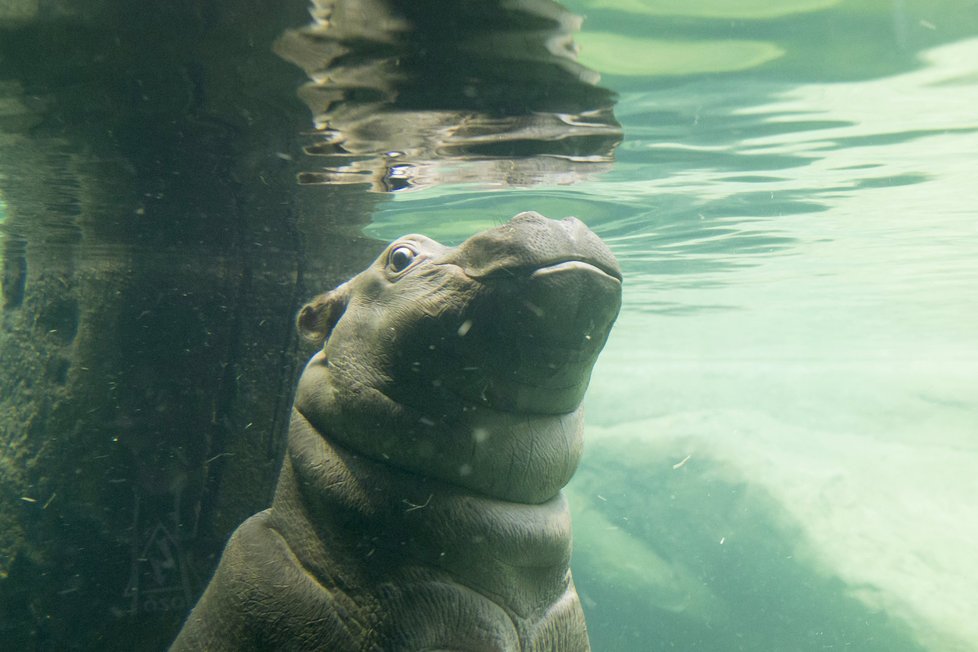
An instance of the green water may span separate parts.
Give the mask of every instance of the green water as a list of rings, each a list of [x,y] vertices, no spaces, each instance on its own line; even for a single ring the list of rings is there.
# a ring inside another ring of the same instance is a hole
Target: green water
[[[577,0],[567,7],[586,18],[579,39],[582,62],[602,73],[602,84],[620,93],[615,113],[626,134],[610,171],[577,184],[501,189],[465,185],[401,193],[378,213],[368,231],[383,240],[412,229],[456,241],[518,210],[579,216],[611,244],[626,273],[625,306],[595,374],[586,404],[591,429],[585,463],[571,487],[576,515],[575,575],[596,650],[978,650],[978,556],[978,307],[978,2],[963,0],[943,2],[658,2],[651,0]]]
[[[547,0],[459,3],[451,13],[435,2],[375,3],[416,10],[417,25],[333,20],[310,26],[308,2],[141,3],[107,0],[81,5],[0,0],[0,491],[0,642],[21,649],[162,650],[203,588],[231,529],[271,499],[293,384],[307,352],[295,346],[292,319],[301,302],[363,269],[385,241],[414,230],[452,244],[525,210],[580,217],[610,244],[625,270],[625,305],[586,396],[588,450],[568,490],[576,525],[573,569],[595,651],[680,650],[962,652],[978,649],[978,155],[978,0],[575,0],[563,4],[585,21],[574,39],[582,68],[567,59],[572,19]]]

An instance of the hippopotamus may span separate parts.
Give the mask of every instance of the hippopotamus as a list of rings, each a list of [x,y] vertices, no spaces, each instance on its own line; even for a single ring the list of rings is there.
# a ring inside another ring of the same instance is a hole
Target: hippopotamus
[[[576,217],[557,221],[527,211],[452,248],[421,235],[399,237],[364,271],[303,307],[296,320],[301,335],[320,345],[298,380],[285,456],[271,507],[247,519],[231,536],[214,575],[170,650],[352,650],[589,651],[584,614],[570,573],[571,523],[563,488],[575,472],[582,450],[582,400],[594,365],[621,307],[622,274],[610,249]]]

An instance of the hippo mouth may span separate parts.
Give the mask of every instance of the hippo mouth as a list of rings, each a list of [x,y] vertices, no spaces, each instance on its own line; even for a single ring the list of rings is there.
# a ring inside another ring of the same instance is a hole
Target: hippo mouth
[[[581,258],[559,258],[554,261],[529,267],[520,267],[495,269],[489,274],[480,274],[472,270],[464,270],[468,277],[484,282],[496,279],[524,277],[536,279],[552,274],[572,272],[573,273],[595,274],[616,281],[620,287],[622,280],[621,271],[598,260],[592,260]]]
[[[491,298],[477,311],[479,328],[473,327],[472,351],[489,351],[491,355],[475,354],[479,362],[466,370],[471,374],[459,387],[469,398],[494,409],[538,414],[570,412],[577,407],[587,386],[593,364],[604,345],[621,304],[621,280],[619,271],[589,261],[575,258],[504,275],[499,273],[479,281],[489,288]]]
[[[615,281],[620,285],[622,280],[621,271],[604,266],[599,262],[594,262],[578,259],[570,259],[564,261],[537,268],[530,273],[530,278],[540,278],[552,274],[567,272],[576,272],[597,274],[605,276]]]

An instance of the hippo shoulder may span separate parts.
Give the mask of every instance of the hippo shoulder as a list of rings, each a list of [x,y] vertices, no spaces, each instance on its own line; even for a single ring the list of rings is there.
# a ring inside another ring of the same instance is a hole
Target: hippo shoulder
[[[324,639],[309,643],[318,649],[348,650],[353,644],[348,623],[339,623],[338,610],[329,606],[330,593],[299,564],[287,543],[271,525],[270,509],[249,518],[237,528],[227,544],[214,576],[172,647],[171,652],[195,650],[241,652],[277,649],[308,637],[310,622],[320,621],[316,631]]]

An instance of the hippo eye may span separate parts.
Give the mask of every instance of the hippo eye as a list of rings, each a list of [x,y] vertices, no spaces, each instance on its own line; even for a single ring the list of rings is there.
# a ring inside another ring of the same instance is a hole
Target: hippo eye
[[[393,249],[389,255],[388,264],[392,271],[396,272],[400,272],[406,269],[415,260],[417,253],[410,248],[405,246],[398,246]]]

